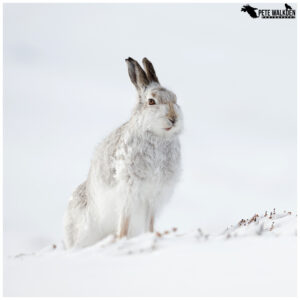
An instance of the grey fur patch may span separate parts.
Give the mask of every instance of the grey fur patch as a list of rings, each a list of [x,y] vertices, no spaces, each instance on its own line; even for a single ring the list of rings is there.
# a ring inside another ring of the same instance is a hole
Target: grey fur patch
[[[88,200],[86,188],[86,182],[82,182],[84,183],[80,184],[74,192],[73,194],[73,198],[74,202],[73,202],[75,206],[81,209],[86,207],[88,202]]]
[[[124,129],[127,123],[125,123],[120,127],[115,130],[102,141],[99,146],[100,150],[97,151],[96,154],[101,153],[101,156],[97,155],[94,160],[97,164],[97,168],[102,171],[100,173],[101,178],[100,178],[102,182],[109,186],[114,186],[116,183],[115,177],[116,171],[114,162],[122,158],[117,156],[117,150],[119,147],[120,140],[123,134]],[[89,177],[92,175],[90,173]]]
[[[151,95],[160,103],[162,104],[175,103],[177,102],[177,98],[175,94],[171,91],[159,86],[152,88],[152,90]]]

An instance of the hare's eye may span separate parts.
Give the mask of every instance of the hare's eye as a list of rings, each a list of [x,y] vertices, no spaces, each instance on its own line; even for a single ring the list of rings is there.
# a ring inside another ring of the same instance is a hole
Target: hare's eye
[[[151,99],[148,100],[149,105],[155,105],[156,104],[155,100],[151,98]]]

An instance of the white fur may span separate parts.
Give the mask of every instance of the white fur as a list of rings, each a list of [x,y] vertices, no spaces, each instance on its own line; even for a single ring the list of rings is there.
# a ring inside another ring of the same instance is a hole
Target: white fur
[[[71,198],[64,219],[65,241],[66,248],[88,246],[100,240],[110,234],[119,235],[122,229],[122,222],[125,216],[129,218],[129,226],[127,236],[131,237],[149,230],[150,217],[155,217],[162,207],[171,197],[180,172],[180,146],[178,135],[182,129],[182,116],[180,108],[177,104],[175,94],[163,88],[157,83],[152,83],[139,91],[138,102],[129,121],[114,131],[99,144],[94,154],[87,180],[76,189]],[[168,103],[172,103],[177,119],[173,127],[167,116],[170,108]],[[153,91],[156,96],[156,105],[148,105],[148,99],[153,98]]]

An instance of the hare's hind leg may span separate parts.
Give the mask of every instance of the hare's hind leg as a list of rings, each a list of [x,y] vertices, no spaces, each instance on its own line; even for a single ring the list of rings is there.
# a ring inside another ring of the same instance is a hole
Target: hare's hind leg
[[[79,245],[79,241],[83,239],[86,234],[84,230],[87,226],[87,210],[86,212],[87,204],[86,187],[85,182],[83,184],[79,185],[72,195],[68,205],[66,213],[64,217],[64,240],[66,248],[68,249]]]
[[[97,241],[97,239],[95,239],[86,208],[73,207],[73,202],[68,209],[65,217],[64,228],[64,242],[67,249],[74,248],[80,248],[85,247]]]
[[[76,237],[76,229],[74,225],[74,223],[71,216],[70,215],[69,211],[67,211],[64,217],[64,240],[65,248],[68,249],[72,248],[74,245]]]

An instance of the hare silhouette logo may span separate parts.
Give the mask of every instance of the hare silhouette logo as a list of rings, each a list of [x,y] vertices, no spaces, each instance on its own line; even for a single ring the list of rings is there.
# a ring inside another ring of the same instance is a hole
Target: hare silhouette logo
[[[289,4],[285,3],[285,9],[259,9],[255,7],[250,6],[249,4],[245,5],[242,6],[241,11],[244,12],[248,13],[251,18],[273,19],[295,19],[296,17],[296,10],[292,8]]]

